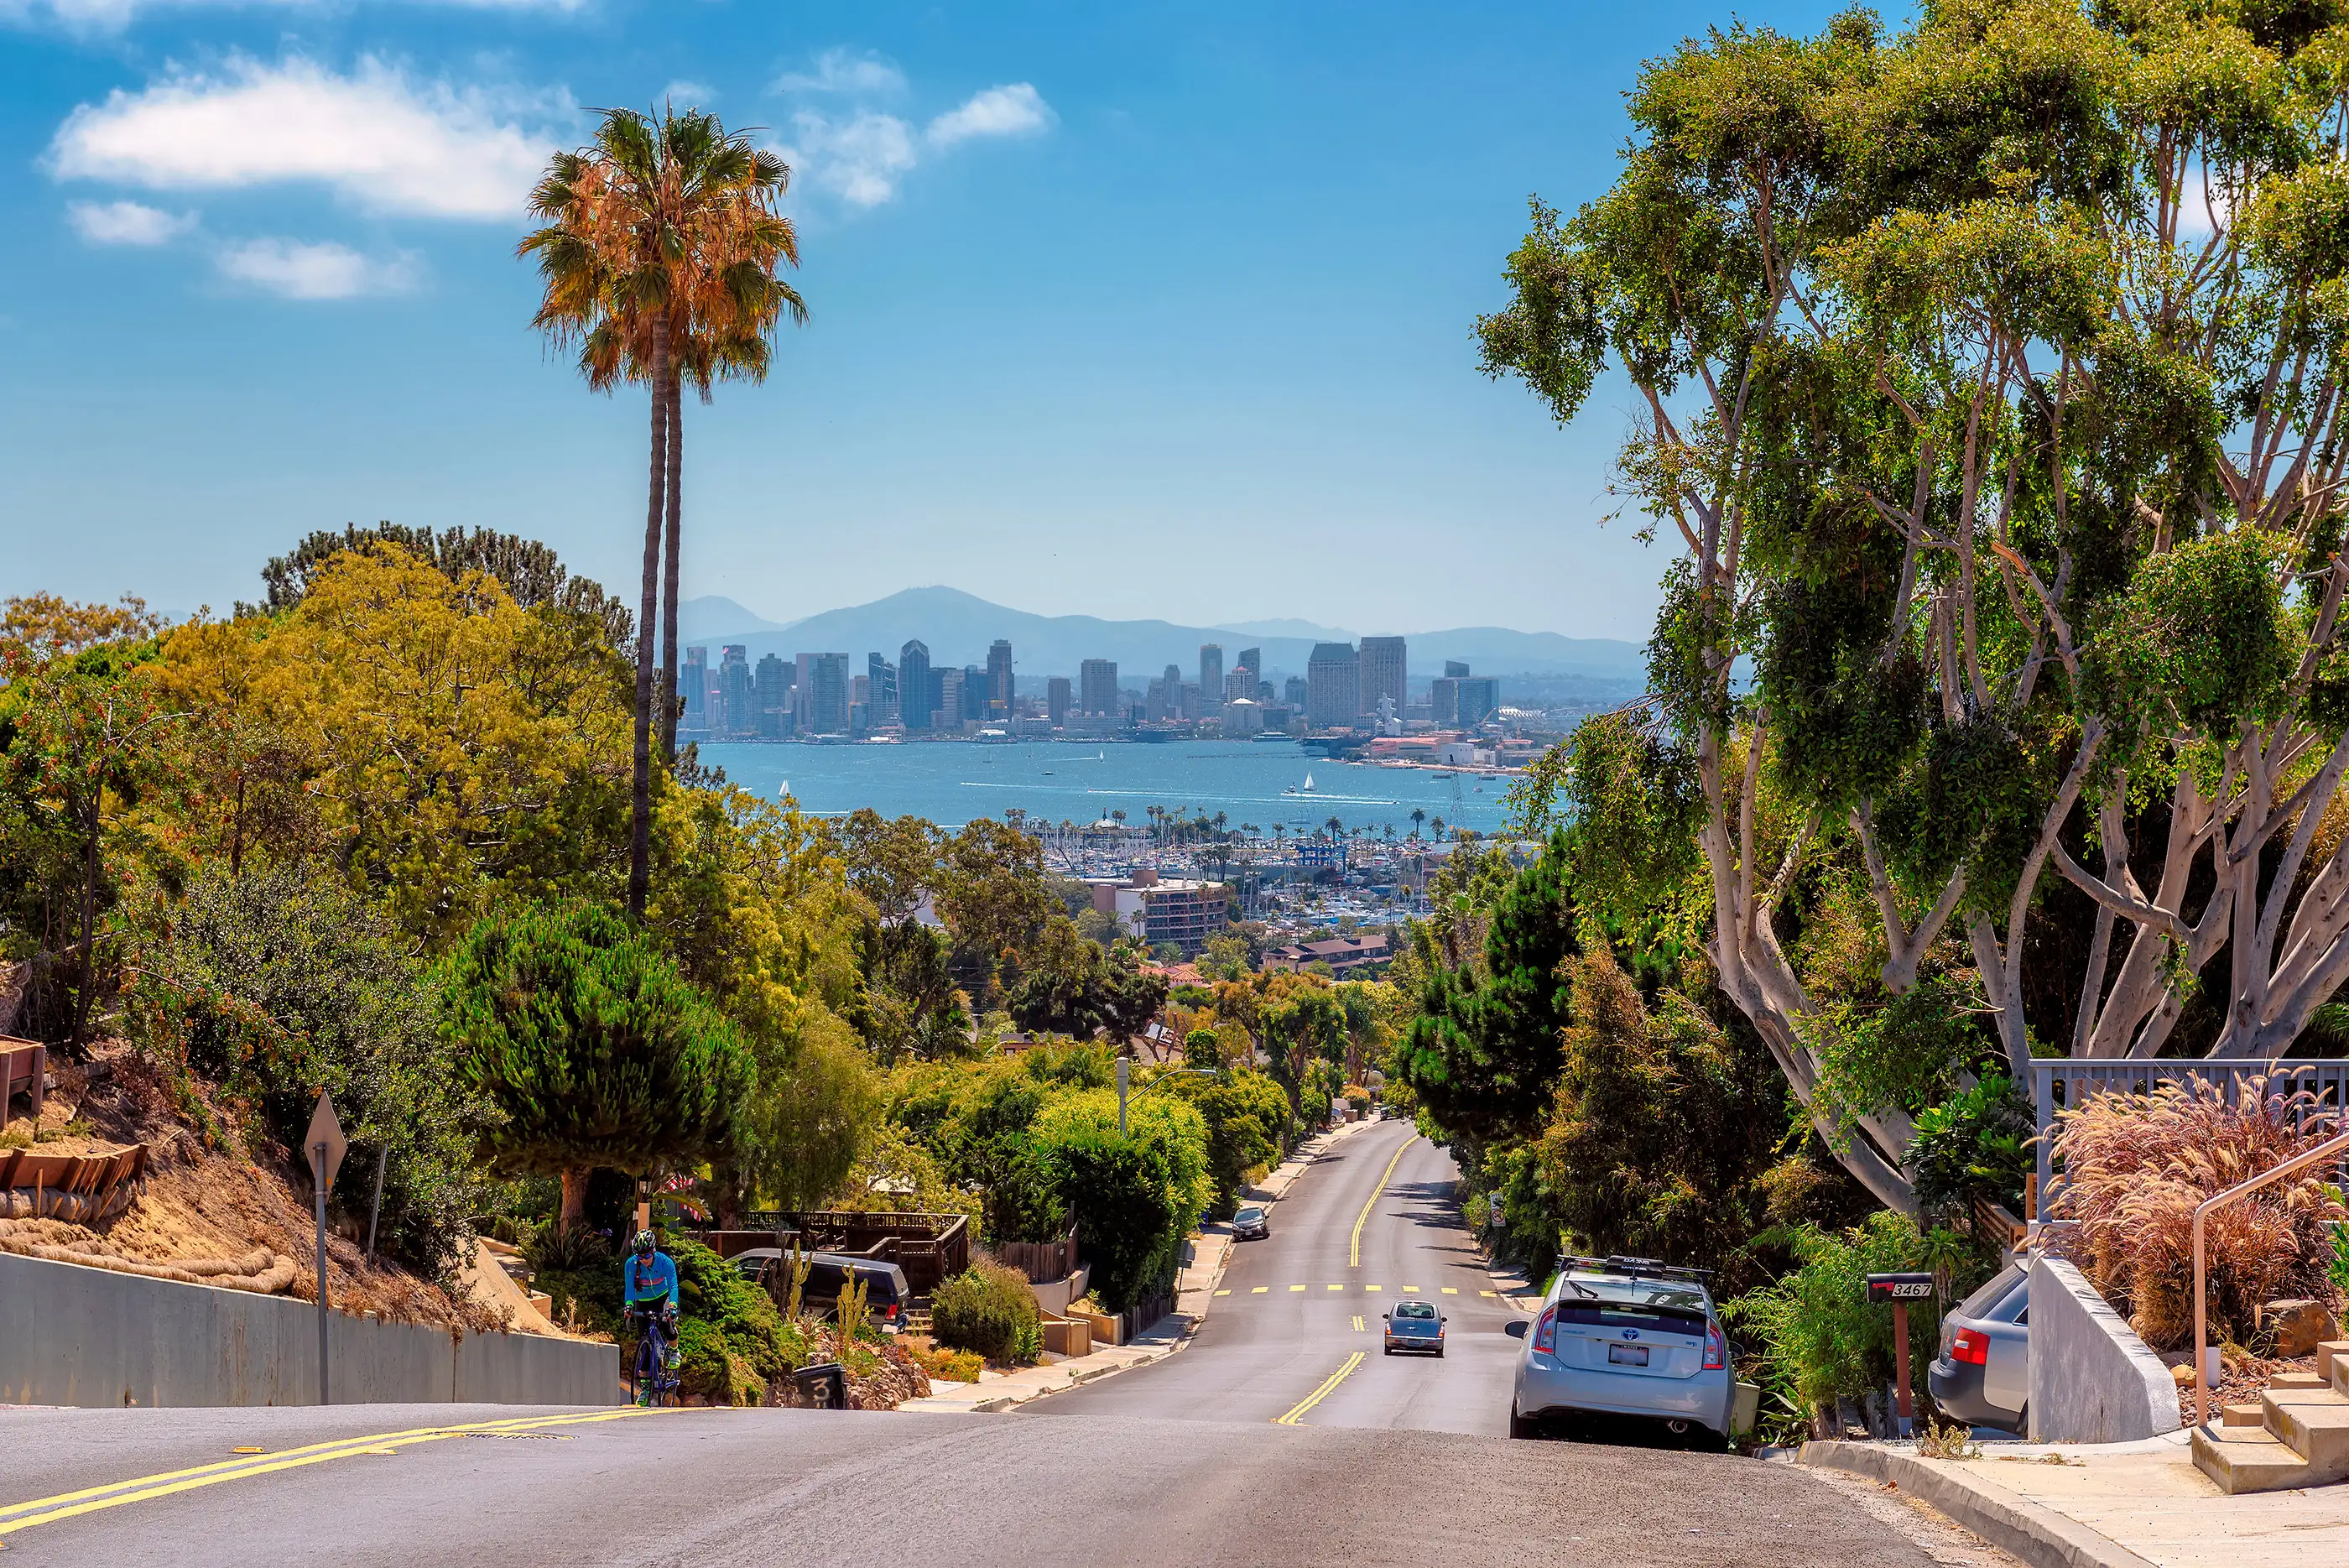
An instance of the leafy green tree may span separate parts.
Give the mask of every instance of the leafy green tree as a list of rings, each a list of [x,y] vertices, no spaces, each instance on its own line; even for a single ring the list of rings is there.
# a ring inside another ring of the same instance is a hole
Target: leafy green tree
[[[1078,1230],[1081,1249],[1092,1268],[1092,1292],[1111,1312],[1122,1311],[1174,1276],[1184,1241],[1206,1210],[1211,1199],[1206,1126],[1197,1108],[1160,1095],[1130,1105],[1127,1133],[1119,1133],[1115,1095],[1099,1089],[1062,1097],[1040,1112],[1033,1128],[1038,1148]]]
[[[1541,204],[1507,266],[1508,304],[1479,323],[1485,369],[1522,379],[1564,423],[1605,375],[1624,377],[1640,414],[1619,462],[1621,499],[1676,547],[1650,654],[1654,724],[1603,792],[1568,799],[1593,861],[1651,858],[1635,822],[1661,805],[1687,809],[1714,971],[1846,1167],[1890,1207],[1917,1205],[1899,1162],[1914,1128],[1899,1104],[1840,1108],[1822,1097],[1821,980],[1791,940],[1831,867],[1855,873],[1879,935],[1876,983],[1894,996],[1916,985],[1956,938],[2011,1075],[2027,1080],[2034,1039],[2086,1056],[2282,1053],[2349,974],[2349,839],[2319,836],[2349,763],[2338,670],[2345,444],[2331,435],[2343,369],[2344,78],[2330,65],[2349,37],[2335,13],[2085,6],[2064,0],[1930,6],[1899,32],[1854,9],[1807,38],[1732,26],[1647,64],[1630,99],[1632,132],[1615,186],[1568,218]],[[1620,865],[1583,881],[1586,898],[1642,880]]]
[[[1329,1095],[1321,1094],[1319,1112],[1307,1102],[1314,1091],[1325,1088],[1324,1075],[1315,1072],[1317,1065],[1335,1068],[1343,1062],[1348,1042],[1343,1013],[1329,984],[1307,981],[1261,1008],[1258,1020],[1272,1075],[1290,1098],[1293,1107],[1317,1124],[1325,1118]]]
[[[1041,840],[1008,825],[983,818],[968,823],[940,846],[934,893],[935,908],[954,939],[957,965],[973,997],[990,1008],[997,1005],[1021,966],[1052,930],[1059,906],[1044,884]]]
[[[1560,966],[1579,951],[1576,906],[1568,887],[1569,844],[1562,832],[1554,835],[1540,856],[1516,876],[1495,907],[1485,936],[1481,975],[1470,967],[1435,967],[1394,1059],[1398,1075],[1411,1088],[1424,1114],[1442,1130],[1485,1144],[1532,1136],[1548,1108],[1561,1065],[1561,1030],[1572,1020],[1570,985]]]
[[[1222,1072],[1211,1079],[1184,1075],[1172,1078],[1164,1092],[1178,1095],[1197,1109],[1206,1122],[1207,1140],[1207,1173],[1213,1192],[1206,1213],[1212,1218],[1227,1218],[1235,1208],[1247,1171],[1277,1160],[1286,1147],[1293,1116],[1287,1095],[1268,1075],[1249,1070]],[[1216,1038],[1207,1031],[1196,1031],[1194,1035],[1206,1034],[1211,1057]]]
[[[735,1140],[730,1161],[785,1212],[820,1210],[836,1194],[869,1143],[882,1111],[874,1075],[857,1040],[838,1020],[824,1012],[821,1023],[779,1040],[754,1040],[750,1051],[756,1081],[734,1114]]]
[[[936,1060],[966,1053],[969,1045],[968,998],[953,981],[949,944],[942,934],[907,919],[893,924],[867,923],[860,929],[857,950],[866,989],[865,1033],[874,1055],[885,1067],[907,1056]]]
[[[587,1170],[597,1165],[637,1172],[696,1164],[725,1147],[752,1076],[748,1054],[734,1030],[627,919],[603,906],[573,904],[505,910],[479,921],[445,961],[441,980],[447,1000],[441,1028],[462,1083],[487,1101],[497,1118],[483,1138],[483,1153],[499,1171],[560,1175],[563,1184],[562,1225],[571,1227],[583,1213]]]
[[[1012,1017],[1025,1029],[1068,1034],[1082,1040],[1100,1033],[1120,1044],[1145,1027],[1164,1006],[1169,987],[1163,974],[1144,973],[1125,950],[1112,955],[1080,935],[1072,923],[1058,916],[1052,919],[1008,1001]]]
[[[183,1105],[226,1137],[216,1109],[242,1108],[242,1128],[255,1154],[302,1169],[301,1140],[321,1088],[331,1093],[352,1147],[329,1199],[352,1216],[368,1213],[378,1152],[384,1157],[380,1249],[435,1276],[470,1261],[471,1157],[483,1109],[447,1071],[436,1023],[440,1001],[413,945],[383,915],[326,873],[281,863],[254,864],[236,875],[217,862],[202,869],[181,899],[140,922],[125,1008],[132,1038],[181,1089]]]

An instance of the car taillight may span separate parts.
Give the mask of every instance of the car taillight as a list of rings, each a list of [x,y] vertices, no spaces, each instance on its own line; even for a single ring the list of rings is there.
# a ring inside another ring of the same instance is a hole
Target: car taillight
[[[1554,1305],[1545,1307],[1536,1323],[1532,1339],[1532,1347],[1537,1351],[1554,1354],[1556,1347],[1556,1309]]]
[[[1952,1341],[1950,1354],[1952,1361],[1980,1366],[1986,1365],[1989,1340],[1986,1334],[1972,1329],[1960,1329]]]
[[[1723,1370],[1726,1361],[1726,1341],[1717,1325],[1708,1324],[1706,1329],[1704,1356],[1702,1370]]]

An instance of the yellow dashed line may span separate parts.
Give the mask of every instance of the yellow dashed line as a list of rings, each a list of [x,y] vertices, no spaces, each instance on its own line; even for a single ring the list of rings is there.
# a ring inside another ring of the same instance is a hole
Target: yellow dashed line
[[[1292,1293],[1300,1293],[1305,1291],[1308,1287],[1303,1283],[1288,1285],[1288,1290]]]
[[[1448,1295],[1455,1295],[1459,1293],[1456,1287],[1441,1287],[1441,1293]]]
[[[1382,1291],[1383,1287],[1380,1284],[1371,1283],[1363,1287],[1367,1293],[1378,1293]]]
[[[1331,1283],[1325,1288],[1331,1292],[1342,1292],[1345,1287],[1341,1284],[1338,1283]]]
[[[1356,1332],[1362,1332],[1365,1326],[1363,1315],[1355,1314],[1351,1320],[1352,1329]]]
[[[1250,1293],[1267,1293],[1268,1287],[1265,1286],[1253,1287]]]
[[[1495,1298],[1496,1293],[1490,1290],[1483,1290],[1479,1292],[1480,1296],[1486,1298]]]
[[[1233,1293],[1228,1289],[1220,1289],[1214,1292],[1214,1295],[1217,1297],[1228,1296]]]
[[[1414,1284],[1407,1284],[1401,1287],[1402,1290],[1406,1293],[1417,1293],[1421,1288]]]

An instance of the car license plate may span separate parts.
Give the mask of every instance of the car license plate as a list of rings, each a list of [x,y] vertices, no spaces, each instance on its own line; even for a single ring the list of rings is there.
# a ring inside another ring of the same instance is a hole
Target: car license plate
[[[1609,1360],[1611,1364],[1641,1366],[1647,1366],[1649,1361],[1649,1347],[1639,1345],[1609,1345]]]

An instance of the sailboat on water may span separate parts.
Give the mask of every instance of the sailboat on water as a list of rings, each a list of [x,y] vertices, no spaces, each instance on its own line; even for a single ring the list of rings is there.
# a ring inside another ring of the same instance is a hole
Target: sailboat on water
[[[1312,775],[1309,771],[1301,785],[1285,789],[1282,793],[1288,795],[1302,795],[1315,793],[1316,788]]]

